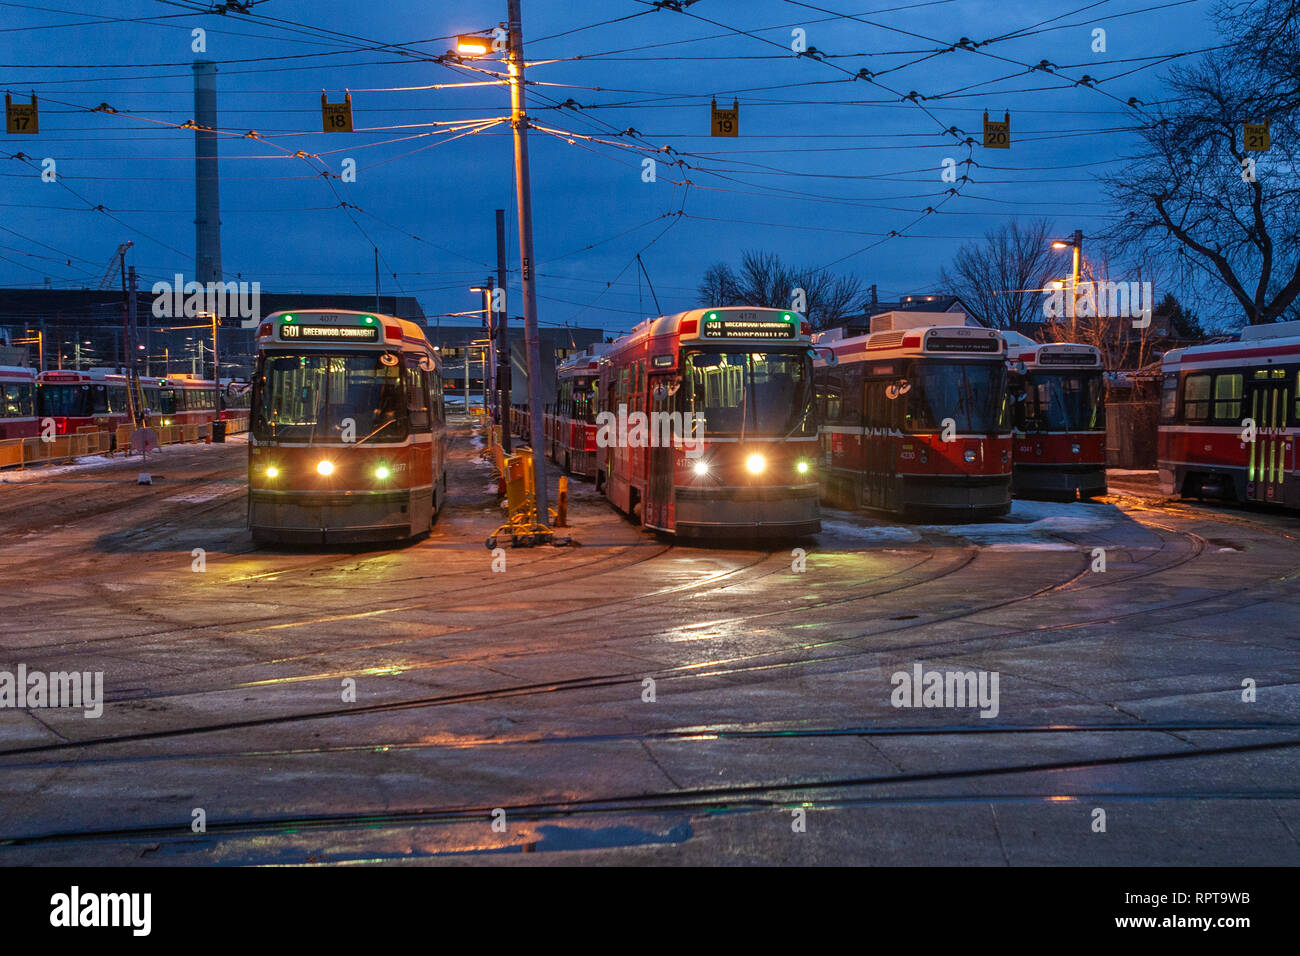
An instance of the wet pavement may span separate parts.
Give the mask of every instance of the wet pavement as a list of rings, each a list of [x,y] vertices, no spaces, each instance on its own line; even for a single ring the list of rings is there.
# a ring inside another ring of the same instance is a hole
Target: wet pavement
[[[244,445],[166,447],[149,463],[154,485],[136,485],[139,462],[111,459],[55,469],[0,473],[0,672],[103,672],[103,710],[0,707],[0,863],[434,863],[1275,864],[1300,862],[1300,660],[1294,623],[1300,606],[1300,521],[1286,515],[1165,501],[1148,472],[1112,475],[1113,496],[1098,503],[1017,503],[1009,519],[972,525],[906,525],[885,518],[827,511],[822,535],[778,546],[686,545],[633,528],[580,481],[571,481],[572,548],[505,549],[504,571],[482,542],[501,520],[489,468],[463,431],[455,441],[448,504],[431,535],[403,548],[258,551],[244,528]]]

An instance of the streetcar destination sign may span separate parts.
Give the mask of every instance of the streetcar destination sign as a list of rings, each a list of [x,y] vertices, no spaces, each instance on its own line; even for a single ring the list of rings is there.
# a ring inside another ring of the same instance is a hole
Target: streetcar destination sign
[[[782,320],[731,319],[727,318],[712,319],[706,318],[703,324],[702,337],[713,338],[789,339],[795,338],[797,327],[793,322]]]
[[[378,326],[352,326],[283,324],[280,329],[281,339],[324,340],[369,342],[377,342],[379,334]]]
[[[996,353],[1000,351],[1000,341],[992,337],[970,338],[962,338],[951,336],[931,336],[926,339],[925,350],[930,351]]]

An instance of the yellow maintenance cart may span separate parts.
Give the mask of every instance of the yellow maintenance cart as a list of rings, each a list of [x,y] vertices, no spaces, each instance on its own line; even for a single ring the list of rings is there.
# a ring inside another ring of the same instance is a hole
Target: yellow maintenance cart
[[[538,520],[532,449],[526,446],[517,448],[515,454],[506,456],[492,434],[490,441],[490,451],[505,488],[505,505],[508,519],[484,542],[489,551],[498,547],[498,539],[509,534],[512,546],[525,547],[548,543],[563,547],[571,543],[570,537],[557,537],[549,524]],[[548,517],[551,523],[557,523],[557,511],[548,508]],[[562,501],[567,489],[561,488]],[[561,485],[567,484],[566,479],[561,477]],[[563,526],[562,518],[556,526]]]

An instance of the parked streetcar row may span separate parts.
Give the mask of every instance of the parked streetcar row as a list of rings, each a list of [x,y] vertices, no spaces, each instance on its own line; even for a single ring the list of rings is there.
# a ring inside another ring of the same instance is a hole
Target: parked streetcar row
[[[1100,352],[1080,343],[1035,343],[1014,333],[967,326],[962,316],[892,313],[874,317],[868,334],[814,333],[799,313],[777,309],[717,306],[648,320],[623,337],[570,358],[557,369],[557,391],[545,414],[545,453],[571,474],[590,479],[613,505],[645,527],[683,537],[729,534],[796,539],[820,530],[820,504],[899,515],[960,520],[1008,513],[1013,496],[1085,499],[1105,493],[1105,384]],[[304,310],[271,314],[258,328],[258,365],[252,386],[216,383],[186,377],[134,378],[107,372],[0,368],[0,438],[30,437],[53,421],[58,435],[127,423],[136,408],[161,424],[194,424],[250,416],[249,523],[255,539],[305,542],[404,539],[428,531],[446,495],[446,413],[440,357],[417,325],[394,317],[345,311]],[[1300,322],[1247,329],[1238,342],[1181,349],[1166,354],[1159,434],[1159,474],[1163,493],[1300,507],[1295,434],[1300,411]],[[529,412],[510,408],[508,428],[527,437]]]
[[[36,371],[28,367],[0,366],[0,440],[36,437],[44,432],[55,436],[70,435],[90,429],[115,435],[117,426],[135,424],[137,420],[164,427],[207,424],[224,420],[239,428],[247,421],[250,396],[248,382],[226,381],[221,385],[188,375],[134,377],[104,369]]]
[[[1011,333],[963,325],[964,317],[891,313],[875,317],[870,333],[846,338],[841,329],[814,335],[797,312],[737,307],[695,310],[646,322],[627,336],[571,358],[557,369],[558,388],[544,425],[548,456],[574,474],[593,479],[616,506],[651,528],[685,535],[727,530],[791,535],[817,529],[819,502],[913,517],[937,516],[957,520],[1007,514],[1013,494],[1069,500],[1105,494],[1104,370],[1096,347],[1067,343],[1041,345]],[[602,414],[646,415],[653,433],[656,416],[677,416],[700,427],[676,443],[623,441],[601,433]],[[515,408],[510,423],[520,436],[528,435],[528,410]]]

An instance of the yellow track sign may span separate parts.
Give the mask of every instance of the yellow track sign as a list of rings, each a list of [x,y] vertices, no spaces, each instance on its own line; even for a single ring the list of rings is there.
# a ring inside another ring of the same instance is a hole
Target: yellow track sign
[[[345,95],[345,101],[341,103],[329,103],[326,94],[322,91],[321,98],[321,107],[323,132],[353,132],[352,104],[349,91]]]
[[[1246,122],[1243,126],[1244,138],[1244,149],[1248,151],[1268,151],[1271,145],[1270,136],[1270,127],[1268,122],[1258,124]]]
[[[983,117],[983,147],[990,148],[1010,149],[1010,121],[1009,112],[1004,113],[1004,118],[1003,122],[990,121],[988,112],[986,110]]]
[[[33,93],[28,104],[13,103],[10,94],[6,93],[5,100],[6,132],[10,134],[37,134],[39,129],[37,99]]]
[[[711,137],[738,137],[738,100],[733,100],[733,107],[729,110],[718,108],[715,98],[711,105]]]

